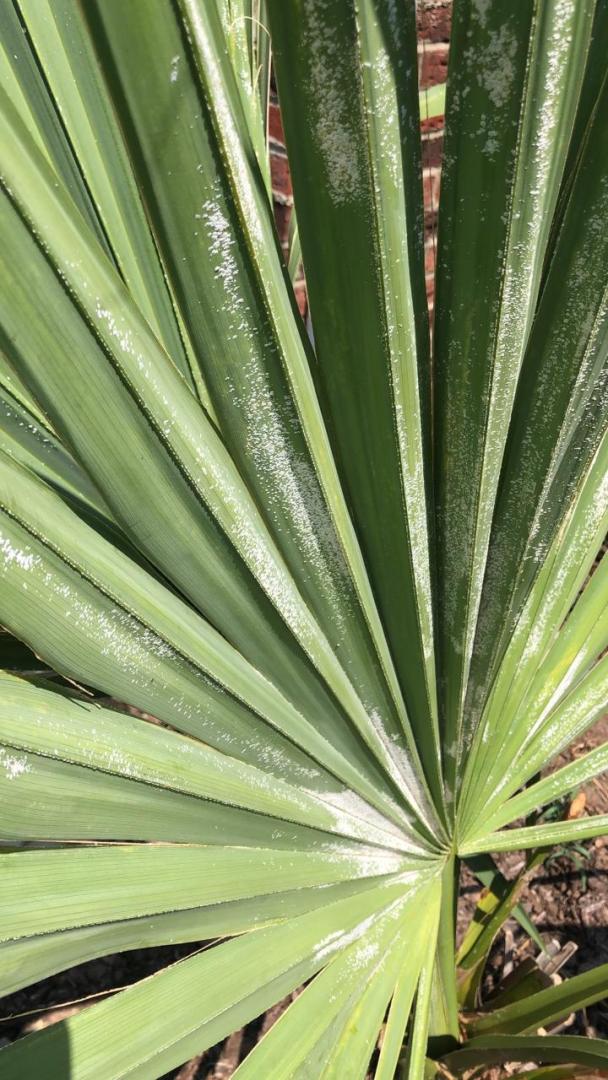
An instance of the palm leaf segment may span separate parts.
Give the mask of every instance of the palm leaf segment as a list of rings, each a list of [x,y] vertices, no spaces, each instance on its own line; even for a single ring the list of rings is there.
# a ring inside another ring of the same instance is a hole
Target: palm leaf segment
[[[83,960],[122,949],[216,938],[226,940],[1,1053],[3,1078],[33,1075],[42,1059],[50,1077],[158,1077],[308,981],[306,988],[236,1073],[241,1077],[363,1077],[388,1008],[376,1077],[393,1077],[407,1030],[406,1076],[422,1076],[428,1033],[456,1035],[450,907],[458,857],[498,849],[532,847],[606,831],[605,819],[503,829],[608,766],[604,747],[542,781],[523,786],[606,708],[606,561],[596,562],[607,525],[605,387],[608,334],[608,89],[599,76],[606,19],[590,0],[456,2],[448,96],[434,346],[430,356],[423,269],[414,5],[377,0],[95,2],[16,0],[1,7],[2,156],[0,526],[1,622],[9,633],[0,702],[2,837],[18,849],[0,856],[0,987],[5,994]],[[272,226],[265,142],[269,28],[272,35],[314,330],[314,353],[303,332]],[[133,706],[134,716],[103,703],[103,697]]]

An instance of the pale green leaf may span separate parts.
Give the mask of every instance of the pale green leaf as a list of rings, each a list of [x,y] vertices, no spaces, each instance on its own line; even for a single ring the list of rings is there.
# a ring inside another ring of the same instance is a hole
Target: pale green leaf
[[[406,866],[398,856],[362,853],[275,851],[268,849],[218,848],[193,845],[113,845],[22,852],[0,855],[0,883],[1,939],[8,940],[63,929],[228,901],[365,877],[385,876]],[[415,870],[410,879],[417,880]]]
[[[289,891],[180,911],[171,911],[148,917],[141,916],[4,942],[0,951],[0,987],[3,994],[9,994],[23,987],[80,963],[120,951],[232,936],[262,926],[287,920],[323,907],[332,902],[374,887],[374,879],[360,879],[337,884]]]
[[[122,1070],[138,1078],[158,1076],[225,1036],[322,969],[335,954],[365,933],[370,915],[378,915],[401,895],[403,886],[373,890],[361,897],[339,901],[280,926],[260,930],[183,961],[91,1009],[0,1051],[3,1080],[19,1080],[44,1053],[45,1067],[59,1075],[65,1074],[68,1059],[72,1080],[109,1080]],[[138,1021],[143,1013],[156,1017],[153,1030]]]

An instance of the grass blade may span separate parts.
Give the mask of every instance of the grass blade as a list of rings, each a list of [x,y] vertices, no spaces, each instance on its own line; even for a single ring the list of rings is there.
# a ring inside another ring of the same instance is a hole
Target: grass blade
[[[555,986],[550,987],[522,1000],[489,1012],[487,1016],[481,1015],[473,1019],[467,1026],[471,1036],[481,1035],[485,1032],[497,1034],[523,1034],[534,1031],[608,996],[608,965],[604,964],[574,976]]]
[[[541,1063],[567,1063],[594,1068],[605,1069],[608,1063],[608,1047],[606,1040],[575,1036],[504,1036],[496,1035],[476,1038],[461,1050],[445,1056],[442,1061],[450,1071],[459,1072],[481,1065],[533,1061]]]

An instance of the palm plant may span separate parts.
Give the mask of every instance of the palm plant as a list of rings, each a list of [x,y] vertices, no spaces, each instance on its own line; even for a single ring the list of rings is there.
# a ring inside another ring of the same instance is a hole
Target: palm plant
[[[72,1017],[0,1050],[2,1079],[157,1077],[234,1031],[298,987],[306,987],[235,1072],[241,1078],[364,1077],[382,1028],[375,1078],[416,1077],[508,1060],[607,1068],[608,1046],[601,1040],[536,1035],[540,1027],[608,993],[608,964],[563,983],[491,1003],[478,996],[485,959],[502,920],[516,908],[521,882],[505,883],[488,855],[524,849],[529,873],[550,846],[604,834],[608,815],[537,823],[537,810],[608,768],[606,745],[541,778],[542,769],[595,720],[607,703],[606,559],[597,559],[606,530],[608,294],[608,5],[602,0],[456,0],[449,71],[433,346],[431,351],[424,284],[415,11],[413,0],[8,0],[0,6],[2,150],[0,528],[0,622],[6,629],[1,701],[0,987],[5,994],[91,958],[146,946],[216,939],[216,944]],[[273,225],[266,140],[270,29],[314,333],[314,351],[303,329]],[[492,887],[455,956],[455,898],[463,859]]]

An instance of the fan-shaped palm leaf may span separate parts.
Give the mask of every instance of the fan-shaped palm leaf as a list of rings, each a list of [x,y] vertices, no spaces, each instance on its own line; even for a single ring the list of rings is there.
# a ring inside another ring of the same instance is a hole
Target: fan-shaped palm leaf
[[[294,989],[307,986],[236,1071],[238,1077],[364,1077],[386,1019],[375,1076],[423,1077],[429,1045],[454,1070],[505,1055],[503,1032],[517,1033],[514,1058],[598,1063],[605,1051],[551,1038],[543,1055],[523,1033],[606,992],[604,970],[477,1020],[460,1050],[454,950],[454,893],[460,859],[473,853],[542,846],[606,832],[607,816],[504,828],[607,768],[606,747],[529,783],[608,703],[605,558],[594,570],[607,525],[608,83],[602,77],[603,0],[456,1],[448,90],[434,343],[431,349],[424,283],[415,7],[409,0],[129,0],[7,0],[0,11],[1,278],[0,418],[0,786],[2,797],[0,875],[0,988],[6,994],[78,963],[119,950],[216,938],[222,941],[74,1016],[0,1051],[1,1077],[156,1078],[251,1020]],[[313,348],[301,322],[273,223],[266,152],[271,39],[315,338]]]

